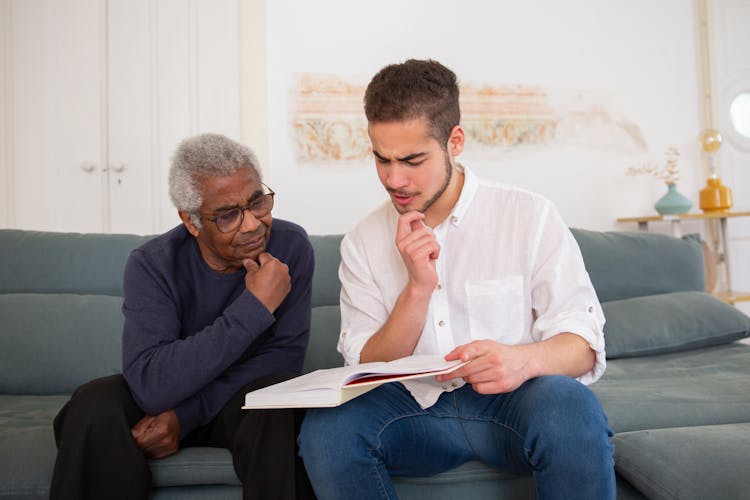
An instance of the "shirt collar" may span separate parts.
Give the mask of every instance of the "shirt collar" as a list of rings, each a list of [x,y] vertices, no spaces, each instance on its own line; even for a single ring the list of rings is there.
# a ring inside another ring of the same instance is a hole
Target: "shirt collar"
[[[462,219],[472,202],[479,186],[479,181],[475,174],[468,168],[458,163],[455,167],[464,174],[464,182],[461,193],[457,202],[447,219],[447,221],[456,226],[460,225]]]

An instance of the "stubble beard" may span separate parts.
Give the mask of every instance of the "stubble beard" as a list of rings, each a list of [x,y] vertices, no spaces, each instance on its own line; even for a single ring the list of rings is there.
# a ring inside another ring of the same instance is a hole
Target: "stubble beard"
[[[442,196],[449,186],[452,176],[453,169],[446,150],[445,157],[445,178],[444,182],[431,198],[427,200],[421,208],[415,209],[423,214]],[[405,213],[411,210],[407,208],[399,205],[393,202],[395,207],[399,213]]]

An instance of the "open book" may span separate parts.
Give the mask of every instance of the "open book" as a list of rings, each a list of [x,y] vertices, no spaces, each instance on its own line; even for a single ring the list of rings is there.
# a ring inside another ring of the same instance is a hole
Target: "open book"
[[[451,372],[466,364],[460,361],[445,361],[442,355],[414,355],[388,362],[375,362],[337,368],[319,370],[273,385],[247,393],[243,409],[307,407],[331,407],[340,405],[384,383],[434,376]]]

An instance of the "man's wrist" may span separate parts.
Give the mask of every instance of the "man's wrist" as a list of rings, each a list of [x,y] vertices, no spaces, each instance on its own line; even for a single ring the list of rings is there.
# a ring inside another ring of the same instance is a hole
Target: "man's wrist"
[[[405,300],[411,303],[420,303],[429,302],[434,289],[433,287],[427,287],[415,283],[410,280],[405,287],[402,294]]]

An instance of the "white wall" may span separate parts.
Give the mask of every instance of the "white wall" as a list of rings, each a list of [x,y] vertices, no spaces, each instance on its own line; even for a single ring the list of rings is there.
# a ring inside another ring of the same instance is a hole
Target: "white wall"
[[[666,188],[662,181],[653,177],[624,175],[629,165],[647,160],[662,162],[664,149],[671,144],[682,150],[682,178],[678,188],[697,205],[697,193],[704,182],[696,140],[701,129],[700,117],[694,4],[681,0],[645,0],[594,2],[582,0],[518,2],[506,0],[476,0],[457,3],[444,0],[385,0],[361,2],[342,0],[276,0],[267,2],[268,162],[266,180],[278,192],[276,216],[299,221],[312,234],[344,232],[385,198],[370,161],[324,164],[297,164],[289,126],[295,78],[304,73],[331,75],[362,85],[383,65],[413,57],[437,59],[453,69],[463,83],[496,85],[525,84],[556,91],[575,91],[639,127],[649,151],[637,152],[566,143],[517,152],[467,153],[460,159],[484,177],[515,184],[546,194],[557,204],[569,225],[594,229],[636,229],[614,223],[617,217],[647,215]]]
[[[458,4],[444,0],[316,0],[240,0],[236,17],[241,38],[238,57],[240,66],[242,137],[264,157],[266,180],[279,193],[275,215],[297,221],[313,233],[344,232],[385,198],[369,160],[303,165],[296,160],[290,128],[294,85],[299,74],[329,75],[363,86],[381,66],[411,57],[438,59],[456,71],[463,83],[471,85],[530,85],[556,93],[576,93],[637,127],[649,149],[641,152],[569,141],[536,148],[482,151],[469,147],[461,160],[484,177],[519,185],[543,193],[556,202],[569,225],[597,229],[634,229],[614,223],[617,217],[651,214],[653,205],[666,188],[657,178],[625,176],[626,167],[646,160],[661,161],[665,146],[673,145],[682,149],[683,176],[679,188],[697,204],[697,193],[704,181],[696,141],[700,127],[695,6],[684,0],[646,0],[593,2],[586,0],[515,2],[507,0],[471,0]],[[12,187],[21,182],[9,167],[18,151],[6,146],[0,155],[0,191],[5,199],[0,204],[0,224],[14,226],[19,222],[8,209],[20,195]],[[22,110],[12,101],[12,87],[5,71],[0,82],[4,118]],[[0,33],[0,65],[7,69],[14,63],[9,29]],[[185,124],[177,129],[196,130],[178,109],[160,114],[160,120]],[[155,157],[162,166],[155,173],[164,178],[170,151],[162,150]],[[0,0],[0,22],[9,23],[11,0]],[[172,210],[160,187],[160,198],[153,206],[166,215]],[[0,137],[6,145],[14,143],[5,118],[0,126]],[[213,18],[207,2],[200,4],[199,19],[210,24]],[[193,51],[199,51],[211,37],[191,41]],[[225,78],[226,97],[238,82]],[[208,85],[202,80],[193,86],[202,92]],[[159,66],[170,64],[171,58],[163,58]],[[235,24],[224,31],[232,34]],[[222,92],[211,93],[220,100]],[[159,6],[175,3],[160,1]]]

